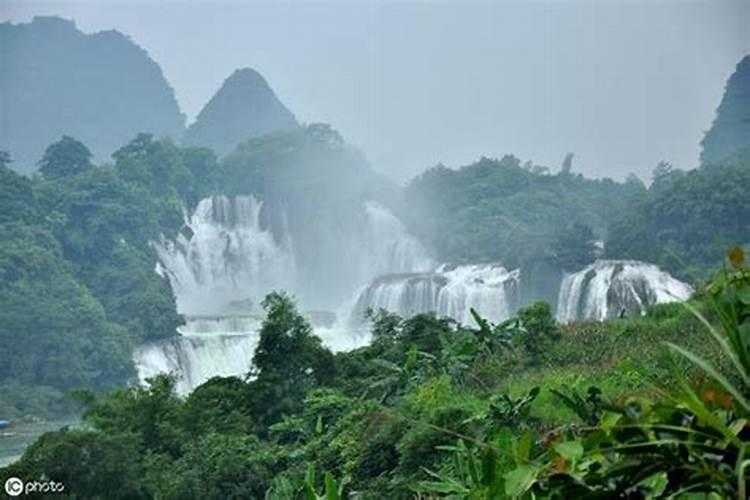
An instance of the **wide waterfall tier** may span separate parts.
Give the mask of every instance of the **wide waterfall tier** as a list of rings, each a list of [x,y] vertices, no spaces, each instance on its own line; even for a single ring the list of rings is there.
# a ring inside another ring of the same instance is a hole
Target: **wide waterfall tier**
[[[279,238],[269,229],[261,226],[262,203],[252,196],[214,196],[200,201],[192,215],[186,218],[185,225],[174,241],[163,238],[161,242],[155,245],[159,259],[158,269],[168,277],[177,301],[178,309],[182,314],[197,315],[220,315],[230,313],[246,314],[257,310],[257,304],[270,289],[292,289],[295,276],[295,262],[291,238],[285,230]]]
[[[628,314],[644,314],[648,305],[687,300],[694,291],[689,285],[674,278],[654,265],[636,261],[598,260],[581,271],[564,276],[559,293],[557,319],[562,322],[587,319],[604,320]]]
[[[146,379],[161,374],[172,373],[176,378],[176,391],[183,396],[214,376],[229,376],[244,377],[250,372],[262,322],[259,318],[243,316],[226,317],[188,317],[185,325],[179,328],[179,335],[171,338],[143,344],[135,350],[133,357],[140,384],[145,383]],[[369,336],[347,330],[342,331],[333,326],[316,325],[316,319],[323,319],[325,324],[332,321],[319,311],[303,313],[314,326],[314,331],[322,340],[325,345],[334,351],[349,350],[366,345]]]
[[[451,267],[444,265],[439,267],[434,272],[385,275],[374,280],[360,292],[355,302],[350,318],[352,324],[362,323],[366,310],[384,309],[406,317],[421,313],[433,311],[440,317],[451,317],[465,324],[474,322],[469,309],[474,308],[484,317],[492,321],[499,321],[509,318],[519,306],[519,270],[509,271],[499,265],[470,265]]]
[[[171,338],[142,345],[134,353],[134,361],[140,382],[158,374],[171,373],[177,377],[176,389],[179,394],[187,394],[199,385],[216,376],[244,376],[249,372],[258,338],[260,320],[250,317],[237,317],[215,318],[205,317],[203,318],[189,318],[186,325],[180,328],[180,335]]]
[[[188,315],[213,315],[260,314],[258,306],[266,294],[273,290],[284,290],[296,296],[304,306],[320,309],[332,309],[359,287],[381,274],[426,271],[434,266],[425,248],[407,232],[404,226],[389,210],[375,202],[364,202],[342,216],[346,223],[337,224],[336,215],[326,210],[309,220],[298,210],[287,215],[283,203],[265,204],[251,195],[224,196],[218,195],[201,200],[191,215],[186,214],[184,226],[174,239],[162,238],[155,246],[159,260],[156,270],[168,277],[177,301],[179,312]]]

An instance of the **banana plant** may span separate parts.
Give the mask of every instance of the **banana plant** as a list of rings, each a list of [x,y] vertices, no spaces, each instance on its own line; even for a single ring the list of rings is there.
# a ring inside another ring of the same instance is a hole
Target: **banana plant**
[[[687,359],[706,375],[709,388],[701,393],[682,373],[674,373],[680,387],[678,393],[662,390],[662,398],[656,401],[633,399],[619,412],[604,411],[599,424],[593,431],[570,437],[550,448],[545,473],[537,479],[530,490],[542,496],[559,498],[596,496],[600,497],[681,498],[685,497],[745,500],[748,496],[748,473],[750,469],[750,387],[748,346],[750,342],[750,269],[746,268],[743,250],[734,247],[729,254],[731,269],[721,272],[707,290],[717,324],[710,321],[691,305],[687,305],[702,323],[729,362],[730,368],[726,373],[694,353],[674,343],[666,343],[668,348]],[[562,452],[575,448],[576,454]]]

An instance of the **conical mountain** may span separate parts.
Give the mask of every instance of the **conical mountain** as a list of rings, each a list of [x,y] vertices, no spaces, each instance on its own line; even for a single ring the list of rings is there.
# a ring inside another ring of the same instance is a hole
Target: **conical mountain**
[[[251,137],[261,136],[273,132],[295,128],[298,124],[294,116],[279,99],[263,77],[253,69],[246,68],[237,70],[225,80],[222,86],[201,111],[196,120],[187,130],[183,140],[184,144],[211,147],[221,156],[230,152],[240,143]]]
[[[708,164],[719,161],[731,155],[741,148],[750,146],[750,54],[739,62],[734,73],[728,80],[723,98],[717,110],[716,117],[711,128],[706,134],[702,142],[703,149],[701,155],[701,164]]]

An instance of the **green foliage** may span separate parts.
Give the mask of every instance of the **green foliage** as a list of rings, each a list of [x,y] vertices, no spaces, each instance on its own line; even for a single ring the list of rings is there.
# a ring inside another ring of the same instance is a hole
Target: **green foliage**
[[[181,320],[168,282],[153,271],[156,255],[151,243],[163,233],[173,234],[182,223],[183,200],[196,191],[191,185],[191,168],[208,177],[212,159],[200,150],[181,151],[169,143],[141,135],[121,151],[116,168],[92,166],[87,147],[68,136],[49,147],[41,163],[41,175],[29,180],[0,167],[0,233],[3,237],[0,252],[0,307],[6,323],[0,330],[0,381],[7,387],[2,396],[6,415],[18,415],[24,407],[42,415],[63,409],[63,392],[77,386],[103,390],[125,382],[133,375],[132,348],[141,341],[173,335]],[[123,174],[129,169],[142,167],[151,175],[143,185]]]
[[[596,259],[596,238],[591,228],[584,224],[577,222],[569,226],[566,226],[555,235],[555,239],[551,244],[551,250],[556,261],[562,269],[573,272],[581,269],[591,263]]]
[[[741,447],[746,440],[742,398],[746,397],[739,374],[716,380],[712,374],[732,367],[726,354],[718,357],[699,334],[700,321],[670,306],[652,308],[646,317],[559,327],[543,303],[526,308],[518,319],[495,325],[475,314],[476,328],[468,328],[427,315],[406,320],[387,314],[376,315],[373,330],[380,332],[368,347],[333,356],[322,348],[288,296],[274,292],[265,301],[267,315],[256,352],[255,379],[213,378],[184,399],[174,395],[174,379],[164,376],[151,380],[149,387],[122,389],[102,398],[80,392],[76,399],[87,408],[85,420],[93,435],[113,439],[113,453],[130,453],[124,464],[140,473],[139,495],[163,498],[336,498],[357,494],[364,498],[413,498],[414,494],[453,498],[610,496],[630,492],[646,496],[678,491],[680,482],[730,495],[738,488],[737,474]],[[745,269],[738,263],[712,286],[702,300],[715,301],[745,323]],[[701,360],[697,369],[685,370],[687,359],[670,373],[661,342],[675,340]],[[682,380],[689,397],[671,396],[656,387]],[[527,330],[546,340],[540,354],[526,348],[524,338]],[[97,495],[99,479],[79,479],[81,490]],[[88,463],[91,478],[106,477],[109,469]],[[57,448],[44,456],[50,462],[59,458]],[[319,371],[322,363],[331,371]]]
[[[39,385],[65,390],[79,386],[107,389],[131,374],[129,358],[132,347],[127,336],[118,325],[108,322],[103,309],[89,291],[75,280],[68,263],[63,260],[60,248],[52,235],[43,229],[14,223],[0,224],[0,276],[4,277],[0,283],[0,379],[6,383],[11,380],[24,385]]]
[[[644,194],[644,186],[634,183],[616,183],[611,180],[590,180],[566,172],[550,176],[540,169],[524,168],[519,160],[511,155],[498,160],[483,158],[475,163],[456,170],[440,166],[427,170],[408,184],[405,196],[410,206],[402,215],[412,233],[431,244],[443,261],[500,261],[514,267],[535,259],[554,255],[556,246],[560,245],[560,228],[568,228],[572,220],[589,227],[600,237],[604,235],[608,226],[632,200]],[[562,256],[564,265],[570,265],[568,258],[572,256],[575,263],[588,259],[588,241],[575,241],[576,252]]]
[[[179,149],[173,144],[166,140],[155,141],[152,135],[141,133],[129,143],[116,151],[112,156],[115,160],[115,167],[120,177],[126,181],[148,190],[157,195],[164,195],[175,192],[184,198],[188,195],[192,187],[193,180],[191,170],[184,165]]]
[[[549,303],[545,301],[539,301],[532,305],[519,309],[518,314],[522,328],[520,335],[521,342],[530,356],[531,363],[539,363],[542,352],[550,342],[559,339],[560,335],[560,328],[552,314]]]
[[[227,434],[245,434],[255,429],[255,422],[252,416],[252,400],[250,388],[246,382],[234,377],[213,377],[191,392],[184,402],[180,418],[181,424],[190,435],[200,435],[212,433]]]
[[[656,401],[632,399],[623,407],[603,414],[594,430],[557,444],[550,456],[554,464],[547,476],[535,485],[544,494],[563,498],[573,495],[597,495],[620,496],[628,492],[651,498],[692,494],[712,495],[719,498],[746,498],[748,491],[746,450],[750,441],[747,424],[750,408],[746,397],[750,394],[747,327],[749,322],[747,293],[750,288],[750,274],[744,263],[744,255],[741,249],[735,247],[730,253],[731,270],[720,273],[708,289],[719,327],[712,325],[699,312],[695,311],[730,363],[728,370],[723,370],[695,353],[676,344],[668,343],[669,347],[686,358],[707,376],[703,391],[681,374],[676,375],[682,390]],[[572,444],[577,442],[575,455],[562,453],[562,447]]]
[[[479,500],[502,497],[503,490],[503,478],[497,473],[498,465],[497,451],[492,447],[483,447],[478,450],[469,448],[463,440],[459,440],[456,446],[443,446],[442,450],[453,452],[453,462],[450,473],[428,471],[433,480],[423,481],[414,486],[416,491],[431,494],[442,497],[471,500]]]
[[[178,455],[182,449],[183,443],[179,426],[181,404],[174,392],[174,378],[167,375],[160,375],[147,381],[149,386],[115,390],[108,398],[100,400],[88,398],[90,402],[84,416],[94,427],[109,435],[125,432],[136,435],[143,446],[150,450]]]
[[[538,387],[534,387],[525,396],[516,399],[512,398],[506,394],[502,394],[498,396],[493,396],[490,401],[488,410],[486,414],[482,415],[482,419],[485,423],[487,431],[490,435],[494,435],[500,428],[507,427],[516,432],[528,429],[533,422],[530,412],[531,410],[531,405],[539,394],[540,390]]]
[[[268,295],[262,303],[267,314],[260,331],[260,338],[253,358],[253,362],[256,378],[252,383],[252,391],[255,409],[261,422],[267,425],[276,422],[285,414],[289,415],[299,410],[306,391],[312,388],[329,382],[334,375],[333,355],[329,350],[321,345],[320,339],[312,334],[312,328],[302,315],[298,313],[295,304],[289,296],[275,292]]]
[[[2,470],[4,477],[16,477],[40,480],[51,480],[63,485],[65,494],[72,498],[85,498],[102,500],[114,498],[144,499],[149,498],[143,481],[144,468],[140,458],[141,448],[137,437],[124,432],[112,434],[91,431],[62,429],[58,431],[45,434],[27,449],[21,460]],[[31,495],[30,497],[44,497]]]
[[[750,150],[742,150],[711,167],[682,172],[660,173],[644,198],[622,212],[613,222],[608,233],[606,252],[609,257],[637,259],[655,263],[679,277],[687,280],[707,279],[720,263],[725,249],[731,246],[750,243],[750,202],[747,194],[750,190]]]
[[[587,390],[585,397],[574,388],[566,388],[563,390],[551,389],[552,393],[559,398],[562,403],[575,412],[575,413],[581,420],[589,425],[596,425],[600,420],[604,407],[604,402],[601,395],[601,390],[591,385]]]
[[[92,154],[86,146],[72,137],[64,136],[59,141],[49,146],[46,150],[42,158],[39,162],[39,171],[43,177],[49,180],[59,179],[74,176],[92,168],[93,166],[91,162]]]
[[[346,479],[338,480],[329,472],[324,473],[322,484],[322,490],[319,494],[318,485],[319,480],[315,466],[313,464],[309,464],[304,480],[300,480],[293,482],[284,477],[275,479],[273,486],[267,492],[265,496],[266,500],[342,500],[349,497],[344,495],[344,489],[346,485]]]
[[[211,433],[198,439],[188,445],[183,455],[173,462],[163,463],[168,466],[162,469],[152,468],[148,479],[151,489],[151,497],[178,500],[187,499],[234,499],[263,498],[279,468],[277,464],[281,459],[274,447],[260,441],[257,437],[250,435],[218,434]],[[154,466],[162,465],[157,461]]]
[[[34,199],[32,189],[31,182],[26,178],[14,172],[5,165],[0,164],[0,196],[0,223],[12,222],[16,221],[31,222],[38,218],[38,208]]]

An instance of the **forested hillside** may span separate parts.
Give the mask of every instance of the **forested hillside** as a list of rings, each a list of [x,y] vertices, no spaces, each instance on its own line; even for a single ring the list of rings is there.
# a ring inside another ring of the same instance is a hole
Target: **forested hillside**
[[[221,164],[209,148],[181,147],[143,133],[113,153],[114,165],[94,166],[91,153],[84,144],[67,136],[48,147],[39,165],[39,174],[30,179],[8,169],[6,153],[2,157],[0,192],[0,226],[6,242],[0,247],[3,270],[0,285],[0,308],[7,319],[0,324],[0,382],[0,412],[4,415],[45,414],[62,411],[64,392],[77,387],[106,388],[125,383],[135,375],[132,359],[133,348],[144,341],[173,336],[182,321],[177,313],[174,296],[166,279],[155,272],[157,256],[152,243],[175,235],[183,226],[185,211],[192,210],[200,199],[217,193],[251,193],[272,204],[288,206],[299,229],[301,249],[317,246],[319,251],[309,256],[322,274],[328,258],[328,282],[334,285],[330,270],[347,264],[335,261],[336,247],[330,245],[326,254],[323,236],[361,223],[362,200],[393,197],[393,185],[371,171],[360,154],[346,146],[340,136],[327,126],[315,125],[247,141]],[[311,219],[331,224],[329,233],[309,231]],[[281,230],[282,220],[267,215],[263,223]],[[53,355],[68,362],[58,364],[51,361]],[[346,243],[339,238],[338,249]]]
[[[703,144],[702,164],[681,170],[661,161],[649,179],[584,178],[568,153],[558,171],[508,155],[453,168],[437,164],[401,187],[381,174],[329,124],[299,124],[259,73],[245,68],[232,73],[182,137],[184,118],[160,69],[145,51],[117,31],[83,34],[69,20],[36,17],[30,24],[0,24],[0,428],[0,439],[19,437],[16,426],[70,416],[81,424],[44,434],[24,451],[1,454],[0,479],[56,481],[65,486],[61,498],[333,500],[344,499],[563,499],[748,498],[750,458],[750,140],[747,130],[750,55],[739,63]]]
[[[475,325],[463,325],[429,314],[406,319],[381,311],[373,316],[372,341],[367,347],[336,355],[325,349],[287,295],[273,293],[263,302],[268,316],[261,327],[252,380],[215,377],[183,399],[174,395],[174,379],[164,375],[151,380],[148,387],[118,390],[105,398],[79,392],[89,429],[51,432],[34,444],[19,462],[2,471],[7,475],[32,478],[42,473],[86,498],[104,497],[114,490],[120,498],[331,498],[571,498],[659,497],[687,490],[720,498],[743,498],[748,484],[741,461],[748,434],[747,341],[742,336],[749,320],[746,298],[750,280],[741,250],[731,251],[731,271],[722,273],[703,296],[692,303],[698,317],[682,305],[652,307],[647,317],[560,327],[543,301],[520,311],[517,318],[495,326],[475,314]],[[702,314],[723,318],[712,339]]]
[[[473,164],[455,170],[440,166],[428,170],[408,184],[405,197],[410,201],[406,216],[412,231],[431,242],[442,259],[450,261],[499,260],[509,266],[518,266],[528,259],[549,258],[572,270],[577,270],[594,259],[592,247],[594,240],[606,240],[609,224],[634,200],[642,196],[646,188],[635,176],[622,184],[609,179],[593,180],[568,171],[552,174],[548,169],[528,163],[523,165],[520,160],[510,155],[500,159],[483,158]],[[575,249],[561,248],[572,233]],[[563,255],[570,250],[581,255],[571,261]]]
[[[686,172],[663,165],[654,172],[653,182],[648,191],[614,219],[606,245],[607,255],[616,258],[634,258],[653,262],[687,280],[694,281],[706,278],[719,264],[723,250],[731,244],[741,244],[747,246],[750,240],[750,148],[744,148],[723,160]]]

